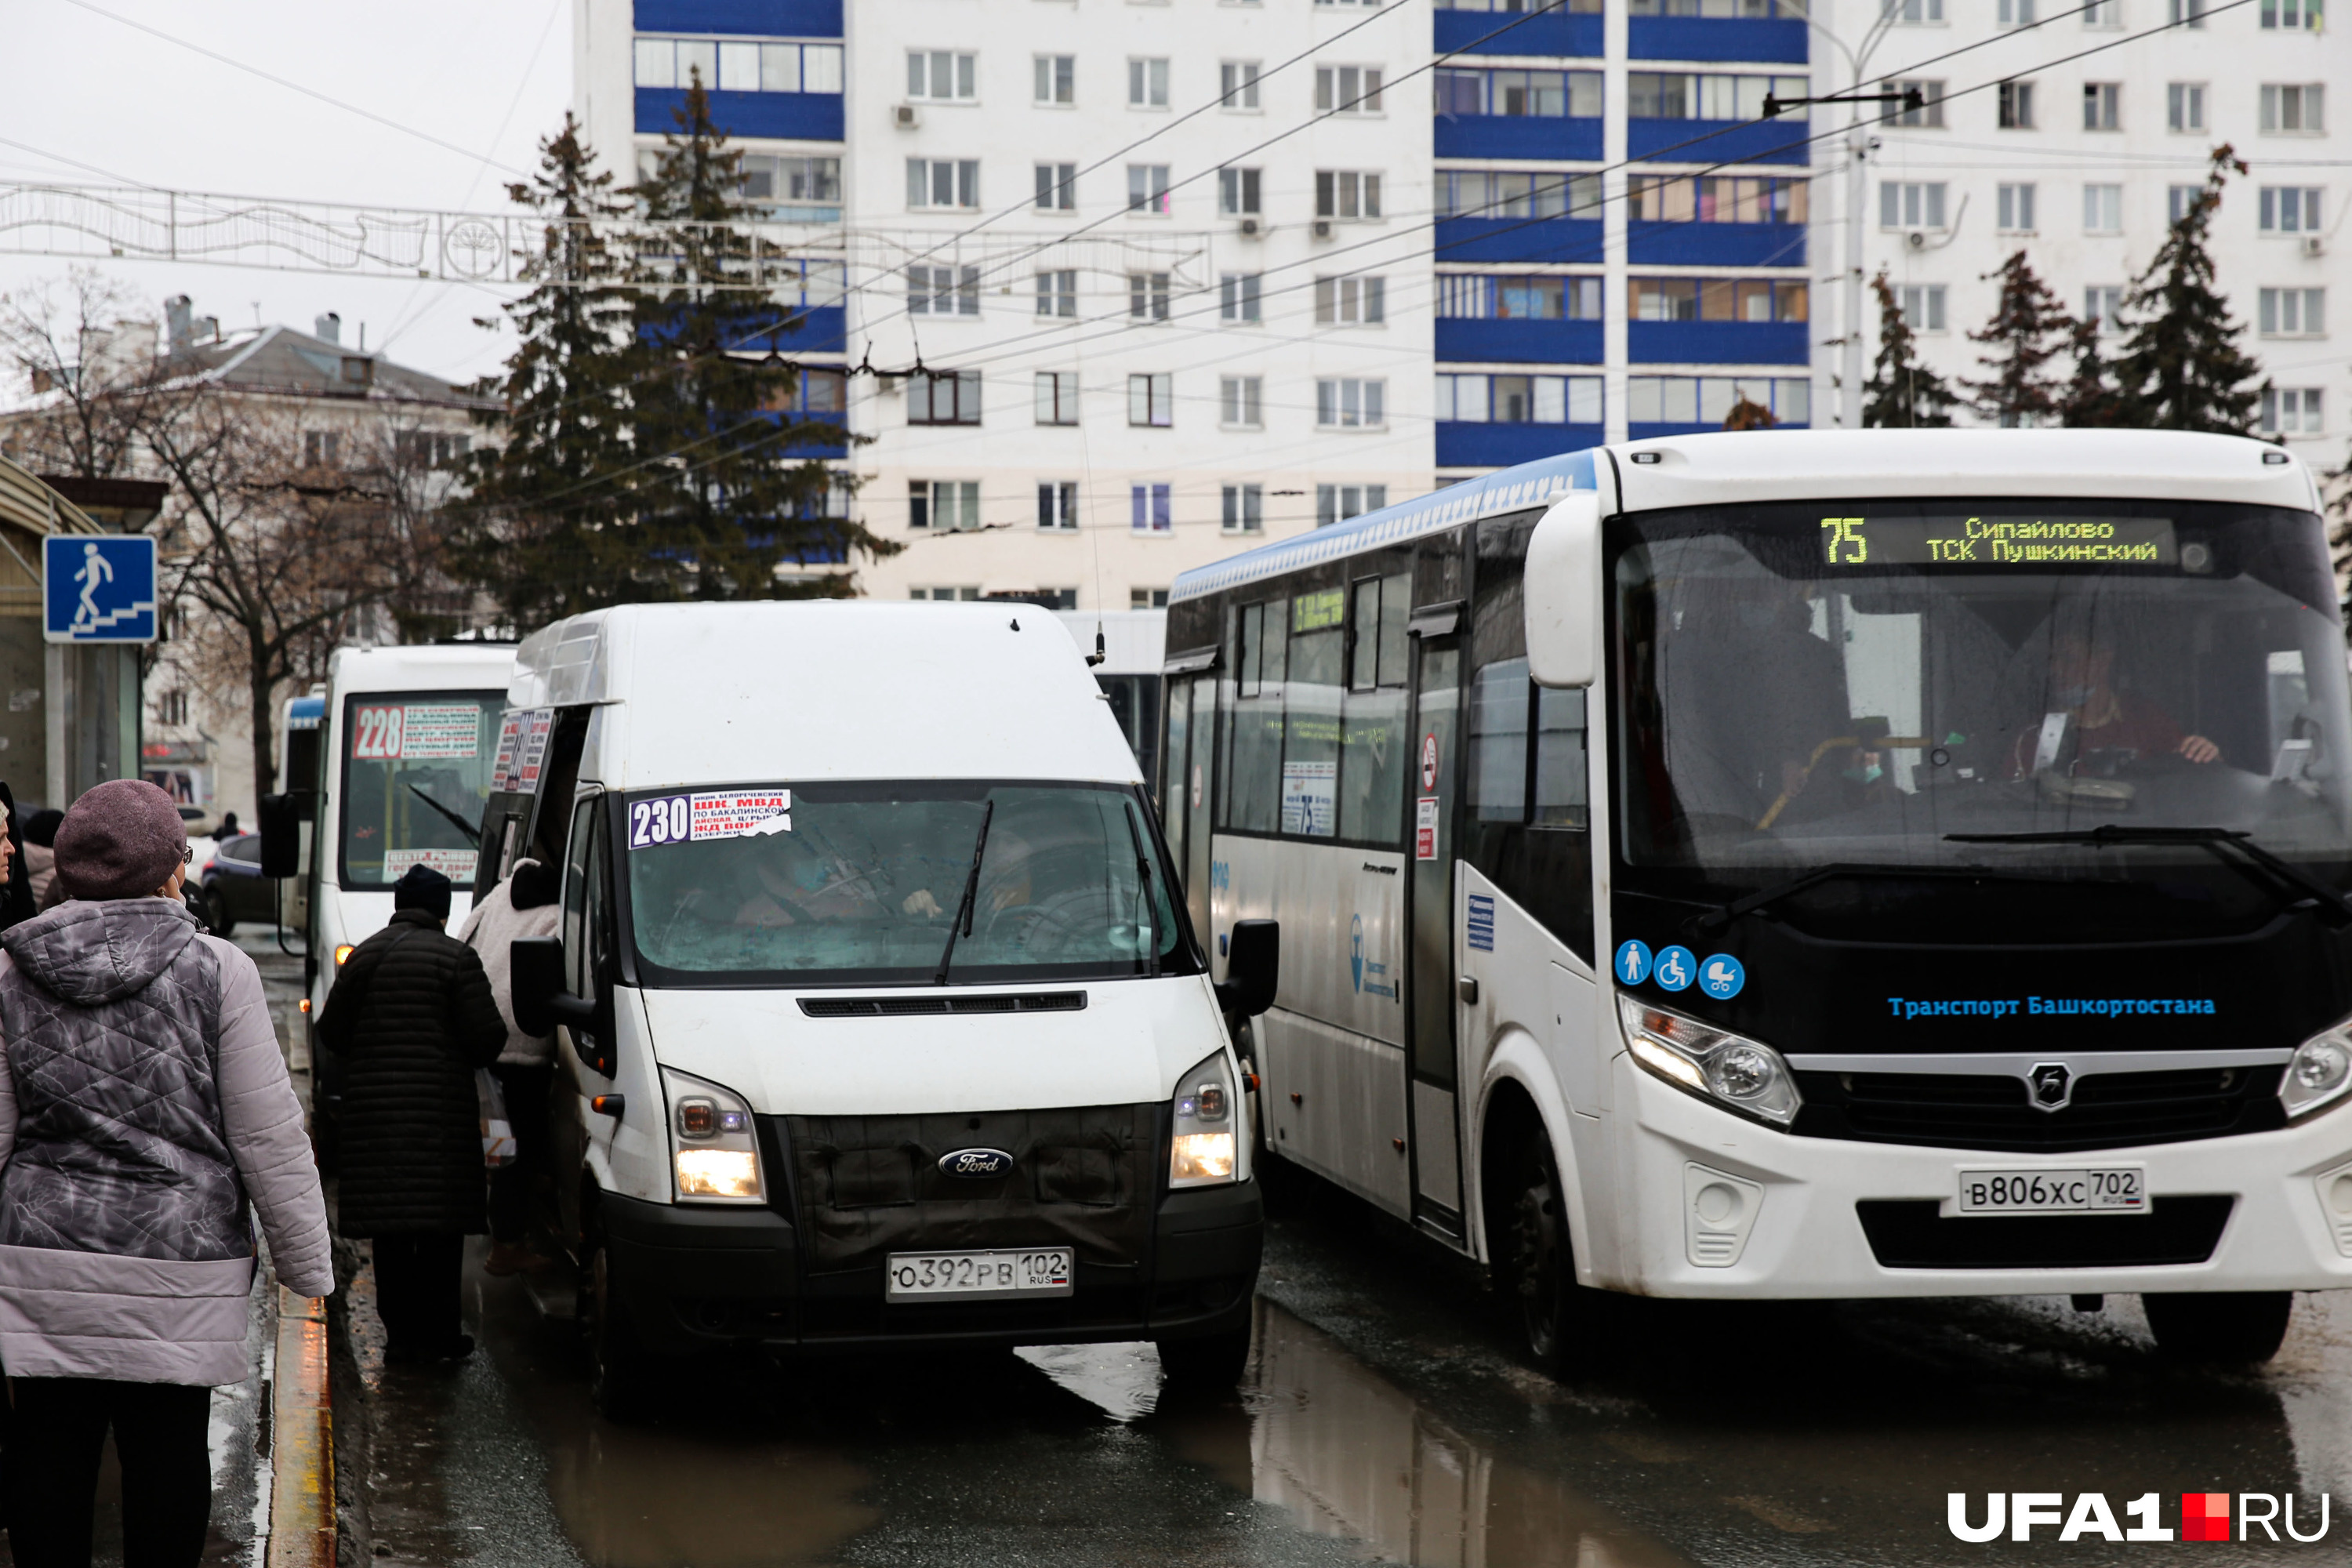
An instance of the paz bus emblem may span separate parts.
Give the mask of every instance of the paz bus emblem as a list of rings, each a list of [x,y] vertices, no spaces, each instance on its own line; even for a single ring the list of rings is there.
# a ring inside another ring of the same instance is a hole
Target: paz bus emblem
[[[2063,1063],[2036,1064],[2031,1070],[2029,1080],[2032,1100],[2036,1108],[2045,1111],[2053,1111],[2065,1107],[2070,1100],[2072,1078],[2070,1070]]]

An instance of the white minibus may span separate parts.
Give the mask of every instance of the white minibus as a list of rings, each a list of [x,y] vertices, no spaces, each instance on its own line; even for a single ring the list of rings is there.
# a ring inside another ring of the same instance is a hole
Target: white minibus
[[[1260,1075],[1263,1143],[1486,1264],[1518,1303],[1537,1357],[1564,1365],[1596,1350],[1598,1292],[1733,1299],[2140,1293],[2160,1349],[2189,1359],[2263,1360],[2280,1344],[2292,1293],[2352,1281],[2352,704],[2321,494],[2301,459],[2273,444],[2183,432],[1938,430],[1706,434],[1615,445],[1524,465],[1182,574],[1171,591],[1161,799],[1195,924],[1212,938],[1253,917],[1280,921],[1286,948],[1276,1004],[1249,1026],[1243,1068]]]
[[[1226,1023],[1271,999],[1277,959],[1270,923],[1230,933],[1227,984],[1212,986],[1131,752],[1070,636],[1050,613],[1020,605],[765,604],[625,606],[559,621],[523,643],[483,835],[505,872],[525,853],[562,865],[561,936],[513,947],[518,1017],[557,1028],[555,1228],[578,1264],[595,1402],[614,1416],[638,1411],[673,1387],[663,1357],[730,1346],[780,1353],[1153,1339],[1171,1382],[1230,1385],[1244,1367],[1263,1224],[1241,1074]]]

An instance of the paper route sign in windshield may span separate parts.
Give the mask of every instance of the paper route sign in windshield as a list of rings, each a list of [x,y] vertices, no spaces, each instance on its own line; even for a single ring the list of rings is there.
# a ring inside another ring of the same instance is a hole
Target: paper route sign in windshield
[[[2170,519],[2045,516],[1956,517],[1937,518],[1822,518],[1821,525],[1825,563],[1831,566],[1937,565],[2027,566],[2127,564],[2169,566],[2179,563],[2174,525]]]
[[[674,843],[766,835],[791,831],[791,790],[773,787],[687,794],[638,800],[629,805],[629,847],[633,849]]]

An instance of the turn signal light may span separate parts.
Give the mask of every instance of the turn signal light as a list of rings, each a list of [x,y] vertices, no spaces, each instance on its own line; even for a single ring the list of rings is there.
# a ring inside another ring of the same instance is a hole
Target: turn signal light
[[[342,966],[355,950],[354,944],[341,943],[334,947],[333,961],[337,968]]]
[[[304,1014],[308,1014],[313,1009],[310,997],[305,996],[298,1004],[299,1011]]]

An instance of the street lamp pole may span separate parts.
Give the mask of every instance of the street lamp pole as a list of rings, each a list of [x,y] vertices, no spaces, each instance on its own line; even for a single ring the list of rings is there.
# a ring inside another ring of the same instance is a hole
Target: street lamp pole
[[[1847,429],[1860,427],[1866,337],[1863,323],[1865,213],[1869,139],[1861,107],[1864,103],[1899,102],[1913,108],[1916,94],[1864,94],[1862,89],[1868,59],[1894,21],[1900,0],[1879,0],[1881,12],[1865,31],[1858,51],[1809,15],[1806,25],[1844,57],[1850,80],[1845,93],[1811,101],[1849,104],[1850,120],[1845,140],[1846,180],[1843,216],[1844,222],[1844,264],[1841,278],[1842,289],[1839,425]]]

